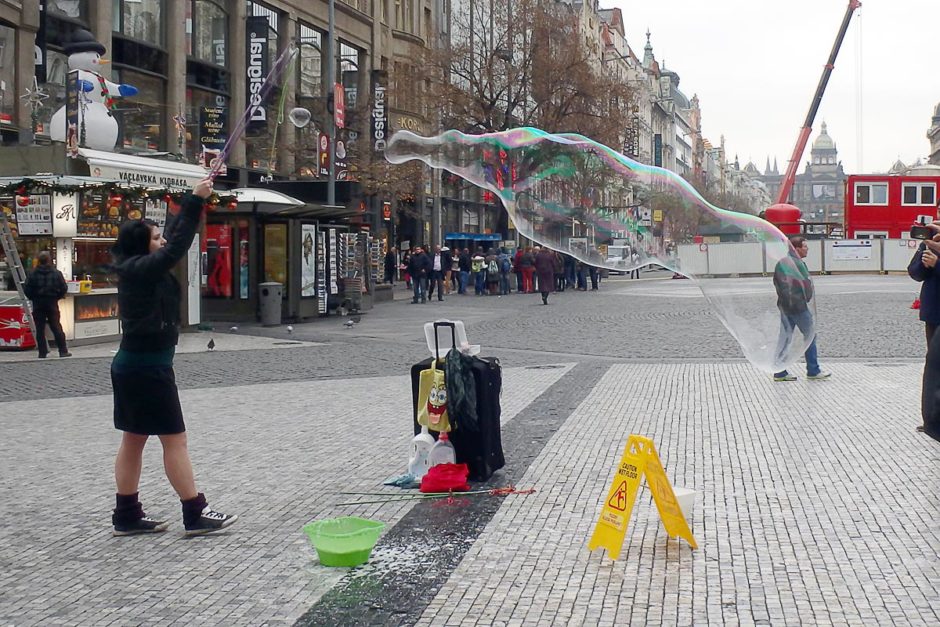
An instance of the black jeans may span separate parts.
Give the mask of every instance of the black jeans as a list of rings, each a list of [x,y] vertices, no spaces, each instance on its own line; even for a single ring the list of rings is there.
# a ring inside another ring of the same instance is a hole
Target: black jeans
[[[432,270],[430,274],[430,284],[428,290],[428,298],[431,298],[436,288],[438,295],[438,300],[443,300],[444,286],[444,272]]]
[[[56,302],[48,303],[34,302],[33,314],[36,326],[37,335],[36,339],[39,355],[44,356],[48,354],[49,350],[45,334],[47,324],[52,331],[56,345],[60,354],[68,352],[66,341],[60,322],[60,313]]]

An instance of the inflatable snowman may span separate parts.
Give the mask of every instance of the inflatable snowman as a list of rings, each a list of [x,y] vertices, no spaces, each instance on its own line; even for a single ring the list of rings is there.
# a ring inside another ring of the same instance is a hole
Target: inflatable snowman
[[[117,98],[134,96],[139,92],[135,87],[125,84],[116,84],[108,80],[97,72],[101,65],[108,62],[100,57],[107,51],[88,30],[79,29],[74,32],[70,43],[63,48],[68,57],[69,71],[78,70],[79,99],[78,128],[70,131],[80,135],[84,124],[85,147],[103,151],[113,151],[118,137],[118,124],[111,111],[112,101]],[[50,134],[54,141],[66,141],[66,113],[64,105],[52,116]]]

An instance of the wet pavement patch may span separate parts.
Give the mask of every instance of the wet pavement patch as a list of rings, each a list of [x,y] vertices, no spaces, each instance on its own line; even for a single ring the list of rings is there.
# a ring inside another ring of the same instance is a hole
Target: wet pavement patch
[[[472,496],[419,502],[392,528],[379,541],[366,565],[351,570],[294,624],[298,627],[356,625],[411,625],[416,623],[496,512],[504,498],[527,498],[523,495],[506,497]],[[548,441],[600,380],[607,368],[592,364],[580,364],[550,387],[503,428],[502,437],[506,467],[487,482],[472,484],[474,490],[515,485],[521,489],[540,486],[518,485],[532,461],[537,458]]]

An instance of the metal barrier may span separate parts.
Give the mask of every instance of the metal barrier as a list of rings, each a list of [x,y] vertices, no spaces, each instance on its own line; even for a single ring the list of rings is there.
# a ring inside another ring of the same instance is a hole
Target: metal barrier
[[[805,260],[810,271],[816,273],[872,273],[905,272],[919,244],[918,240],[900,239],[872,239],[868,240],[808,240],[809,252]],[[773,272],[775,262],[767,257],[765,244],[752,242],[681,244],[678,248],[678,256],[681,261],[680,272],[698,276],[719,276],[752,275]]]

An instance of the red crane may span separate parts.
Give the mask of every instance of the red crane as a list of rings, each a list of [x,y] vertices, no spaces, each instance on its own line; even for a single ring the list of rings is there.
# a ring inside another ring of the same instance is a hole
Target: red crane
[[[799,218],[799,209],[787,203],[788,198],[793,186],[797,170],[811,132],[812,126],[835,63],[853,14],[861,5],[860,0],[849,0],[840,28],[826,64],[824,68],[818,84],[806,118],[779,189],[778,196],[775,204],[768,208],[766,216],[773,222],[795,222],[795,218]]]

